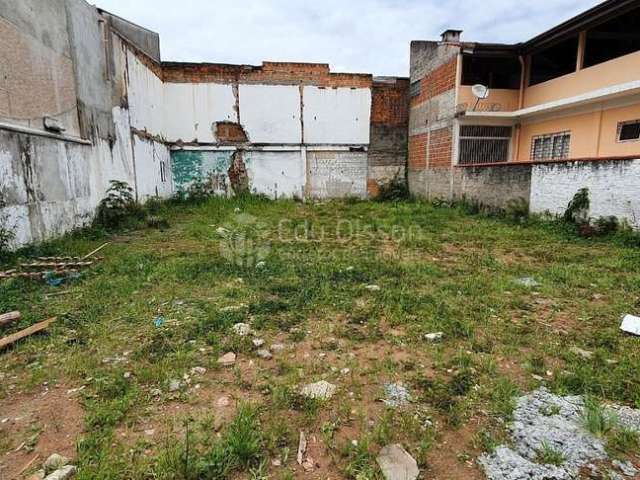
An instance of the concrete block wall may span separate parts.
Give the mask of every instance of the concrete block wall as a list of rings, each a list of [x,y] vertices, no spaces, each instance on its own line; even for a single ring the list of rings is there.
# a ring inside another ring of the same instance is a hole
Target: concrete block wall
[[[530,207],[533,212],[557,215],[563,214],[574,195],[582,188],[589,188],[591,206],[589,215],[595,218],[603,216],[613,216],[625,221],[635,229],[640,229],[640,160],[600,160],[585,162],[576,161],[532,165]]]

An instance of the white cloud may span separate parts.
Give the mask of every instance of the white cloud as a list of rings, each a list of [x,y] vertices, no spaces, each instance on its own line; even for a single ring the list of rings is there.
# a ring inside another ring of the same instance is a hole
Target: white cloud
[[[364,72],[379,75],[408,75],[409,45],[410,40],[437,39],[445,28],[459,28],[465,31],[463,40],[508,43],[524,41],[599,3],[595,0],[546,0],[542,2],[517,2],[513,0],[459,0],[325,0],[320,2],[299,0],[235,0],[231,2],[218,0],[96,0],[100,7],[160,33],[163,60],[182,61],[259,64],[264,60],[297,61],[329,63],[334,71]]]

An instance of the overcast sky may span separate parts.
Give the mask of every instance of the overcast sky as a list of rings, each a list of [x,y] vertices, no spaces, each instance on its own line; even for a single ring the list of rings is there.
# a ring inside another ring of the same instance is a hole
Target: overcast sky
[[[95,0],[99,7],[160,33],[162,60],[248,64],[260,65],[263,60],[330,63],[332,71],[372,73],[376,75],[408,76],[409,44],[411,40],[438,39],[441,32],[447,28],[464,29],[463,39],[470,41],[501,42],[517,42],[526,40],[599,3],[595,0],[547,0],[529,1],[507,0],[197,0]]]

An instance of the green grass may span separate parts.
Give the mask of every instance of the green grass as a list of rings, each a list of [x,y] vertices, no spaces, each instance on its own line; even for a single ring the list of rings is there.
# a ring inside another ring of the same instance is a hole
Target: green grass
[[[240,474],[254,478],[287,478],[295,466],[298,431],[315,432],[335,468],[353,478],[380,475],[374,462],[378,449],[388,442],[400,442],[426,466],[434,455],[456,456],[495,446],[512,414],[515,396],[544,384],[559,393],[586,394],[595,398],[640,407],[640,360],[636,338],[619,333],[620,315],[637,312],[640,287],[640,251],[628,235],[584,240],[564,226],[531,221],[514,223],[418,201],[382,202],[337,201],[311,204],[248,198],[214,199],[203,203],[154,205],[154,214],[168,221],[169,229],[150,229],[139,223],[116,233],[85,231],[20,251],[6,259],[5,268],[33,255],[83,255],[108,240],[114,242],[100,254],[105,257],[74,282],[56,288],[24,280],[0,281],[0,311],[21,310],[24,320],[2,332],[10,333],[51,316],[59,318],[46,335],[34,336],[2,354],[3,370],[11,380],[0,381],[0,402],[11,402],[15,391],[38,392],[44,381],[69,388],[87,385],[82,394],[86,431],[78,441],[79,478],[221,478]],[[252,400],[253,407],[240,407],[218,434],[201,426],[206,419],[193,386],[196,382],[214,398],[225,393]],[[171,415],[166,441],[150,443],[122,439],[119,432],[147,421],[156,425],[176,402],[192,414],[188,456],[183,419]],[[230,334],[231,325],[248,322],[268,343],[285,343],[293,348],[265,363],[255,357],[250,340]],[[610,428],[596,409],[586,412],[586,427],[607,435],[613,448],[630,452],[637,438],[617,427]],[[388,381],[409,386],[414,400],[406,411],[385,410],[377,399]],[[327,402],[308,401],[298,395],[300,384],[325,379],[339,386],[335,399]],[[197,366],[208,368],[206,377],[169,394],[168,385]],[[219,354],[235,351],[242,366],[227,370],[216,365]],[[586,360],[569,352],[572,344],[595,353]],[[516,280],[533,276],[541,286],[528,289]],[[444,331],[443,342],[429,343],[424,335]],[[458,442],[454,436],[470,425],[474,429]],[[286,458],[282,468],[271,467],[273,458]],[[440,449],[438,441],[447,436],[450,447]],[[157,328],[153,320],[160,315],[166,322]]]
[[[546,442],[543,442],[541,446],[537,451],[537,455],[536,459],[538,463],[549,465],[560,466],[567,460],[563,453],[556,449]]]

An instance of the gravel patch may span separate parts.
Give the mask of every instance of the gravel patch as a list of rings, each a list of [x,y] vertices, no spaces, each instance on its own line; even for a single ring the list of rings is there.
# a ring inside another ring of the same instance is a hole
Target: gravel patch
[[[609,459],[602,441],[587,431],[583,426],[583,418],[584,400],[579,396],[562,397],[552,394],[543,388],[518,399],[513,421],[509,428],[513,445],[498,447],[494,453],[481,456],[478,461],[483,468],[489,480],[514,480],[518,479],[543,480],[562,480],[579,478],[579,471],[584,468],[593,472],[599,471],[603,463]],[[620,419],[620,423],[640,430],[640,412],[626,407],[611,407]],[[565,461],[560,466],[538,464],[538,453],[544,444],[563,455]],[[605,473],[612,477],[628,474],[633,466],[626,468],[617,465],[618,472],[613,468]]]

